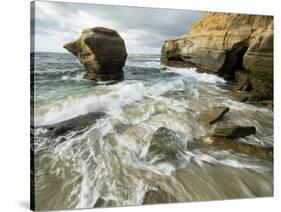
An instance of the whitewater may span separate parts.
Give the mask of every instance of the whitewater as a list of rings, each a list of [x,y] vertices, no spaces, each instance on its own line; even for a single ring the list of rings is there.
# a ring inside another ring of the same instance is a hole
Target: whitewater
[[[240,139],[244,142],[256,145],[273,146],[273,109],[236,101],[227,94],[235,86],[214,75],[196,72],[196,68],[178,68],[162,67],[160,63],[160,55],[129,55],[124,68],[124,80],[117,83],[112,82],[100,83],[83,79],[84,71],[82,65],[71,54],[55,53],[35,53],[33,92],[34,110],[34,142],[32,146],[35,166],[35,197],[36,207],[44,210],[139,205],[147,203],[199,201],[269,196],[273,196],[273,161],[269,159],[240,153],[227,149],[219,149],[212,147],[203,147],[196,144],[196,139],[210,133],[218,126],[245,125],[256,126],[257,134]],[[155,158],[149,161],[146,157],[152,136],[159,127],[165,127],[175,131],[182,141],[182,148],[175,160],[166,160]],[[60,135],[49,136],[47,126],[56,125],[91,113],[99,113],[104,114],[89,125]],[[197,121],[198,113],[217,106],[228,106],[230,110],[222,121],[210,126],[205,126]]]

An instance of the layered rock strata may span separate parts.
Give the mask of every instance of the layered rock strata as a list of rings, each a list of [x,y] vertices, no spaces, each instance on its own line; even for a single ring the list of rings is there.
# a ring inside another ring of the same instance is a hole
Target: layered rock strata
[[[116,31],[111,29],[100,27],[93,27],[95,28],[86,29],[82,31],[81,36],[77,39],[73,41],[69,42],[64,45],[64,48],[76,56],[79,60],[84,66],[86,71],[84,78],[91,80],[102,81],[119,80],[123,80],[123,69],[122,69],[125,64],[127,54],[124,40],[121,37]]]
[[[161,60],[162,64],[167,66],[184,67],[193,66],[197,67],[199,71],[209,71],[230,80],[234,79],[241,83],[240,87],[244,88],[258,96],[258,100],[265,99],[271,99],[273,96],[273,16],[251,15],[207,12],[199,22],[193,24],[190,32],[181,36],[166,40],[162,48],[161,55]],[[243,82],[248,84],[243,86]]]

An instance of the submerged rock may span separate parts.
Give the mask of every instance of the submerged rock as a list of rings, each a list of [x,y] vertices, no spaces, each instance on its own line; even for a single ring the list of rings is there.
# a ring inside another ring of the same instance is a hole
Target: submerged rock
[[[150,190],[147,192],[146,193],[142,204],[151,204],[168,203],[177,202],[177,199],[172,195],[164,191],[159,188],[156,190]]]
[[[224,138],[225,137],[209,136],[211,137],[207,137],[200,140],[199,141],[200,144],[208,145],[212,145],[216,146],[220,148],[225,148],[230,149],[243,153],[248,154],[265,157],[269,157],[272,158],[273,156],[273,147],[270,147],[258,146],[242,142],[234,139]]]
[[[100,208],[107,207],[115,207],[117,206],[117,202],[114,200],[105,200],[101,197],[100,196],[93,207],[95,208],[96,207],[102,207]]]
[[[242,91],[233,91],[225,93],[227,94],[235,100],[238,101],[243,102],[256,103],[264,101],[263,98],[264,97],[263,94],[260,93],[255,91],[248,92]],[[271,101],[273,100],[268,100]]]
[[[248,136],[256,133],[256,128],[253,126],[232,126],[230,127],[224,127],[215,129],[212,135],[214,137],[221,137],[233,139],[234,138],[239,138]]]
[[[100,27],[96,27],[92,28],[83,30],[81,35],[78,39],[68,43],[64,44],[64,48],[75,55],[84,66],[86,71],[84,78],[92,80],[100,81],[121,80],[123,79],[123,67],[125,63],[127,55],[126,49],[124,41],[118,33],[114,30],[106,28]]]
[[[214,124],[215,123],[222,119],[225,114],[229,111],[229,107],[215,107],[207,111],[203,112],[199,114],[198,119],[200,121],[208,125]]]
[[[246,84],[242,86],[242,90],[252,89],[261,94],[263,99],[268,99],[273,98],[273,16],[252,15],[228,13],[223,13],[207,12],[199,22],[193,24],[190,32],[181,36],[172,38],[165,41],[161,53],[161,63],[168,66],[177,66],[179,67],[194,66],[202,70],[210,71],[227,79],[235,79],[234,72],[240,70],[249,76],[249,80]]]
[[[248,101],[250,95],[249,94],[249,93],[237,91],[232,91],[234,92],[228,92],[227,94],[235,100],[240,102],[244,102]]]
[[[231,126],[233,127],[229,127],[219,128],[215,129],[213,133],[197,140],[199,144],[204,145],[216,146],[218,148],[222,148],[231,149],[242,153],[271,158],[273,157],[273,147],[259,146],[251,144],[246,143],[239,140],[237,139],[251,135],[256,133],[256,130],[254,126]]]
[[[238,90],[241,91],[248,91],[252,90],[252,84],[251,84],[249,76],[246,76],[239,84]]]
[[[259,104],[261,104],[267,107],[272,108],[273,108],[273,103],[274,105],[273,100],[263,100],[259,102],[261,103]]]
[[[148,155],[161,154],[162,154],[169,157],[176,157],[176,154],[181,141],[180,139],[175,132],[170,129],[163,127],[159,127],[154,133],[151,142],[148,152]]]
[[[48,129],[47,136],[54,137],[62,136],[65,135],[71,131],[79,132],[80,131],[87,127],[91,126],[93,124],[99,119],[105,115],[105,113],[99,112],[93,112],[87,114],[78,116],[62,122],[56,124],[50,125],[40,126]]]

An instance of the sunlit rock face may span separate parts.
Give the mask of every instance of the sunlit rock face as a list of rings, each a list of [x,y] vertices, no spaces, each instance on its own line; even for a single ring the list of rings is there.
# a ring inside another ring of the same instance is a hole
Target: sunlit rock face
[[[166,40],[162,48],[162,56],[161,61],[163,65],[180,67],[195,66],[199,69],[212,72],[227,79],[235,79],[236,71],[244,72],[249,76],[252,84],[252,88],[260,93],[262,98],[272,98],[273,86],[273,16],[250,15],[222,13],[207,12],[199,22],[193,24],[190,32],[181,36]]]
[[[124,40],[121,37],[116,31],[111,29],[100,27],[96,27],[92,28],[83,30],[79,38],[76,40],[66,43],[64,46],[67,50],[75,55],[84,66],[86,71],[84,78],[92,80],[100,81],[121,80],[123,79],[123,67],[127,58],[127,54]]]

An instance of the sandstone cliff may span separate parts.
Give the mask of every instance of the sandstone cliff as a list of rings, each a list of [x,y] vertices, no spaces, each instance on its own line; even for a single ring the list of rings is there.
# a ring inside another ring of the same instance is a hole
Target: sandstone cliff
[[[250,86],[244,86],[249,90],[253,90],[259,94],[257,98],[259,99],[272,98],[273,94],[273,16],[250,15],[208,12],[204,14],[203,18],[197,23],[193,24],[190,32],[181,36],[166,40],[163,46],[161,60],[162,64],[169,66],[183,67],[190,66],[195,66],[199,69],[212,72],[227,79],[236,79],[244,83],[250,81]]]
[[[92,28],[83,30],[81,35],[78,39],[71,42],[65,44],[64,46],[67,50],[75,55],[84,66],[86,71],[84,78],[92,80],[101,81],[115,80],[119,80],[123,79],[123,71],[122,69],[125,63],[127,55],[126,49],[124,41],[118,33],[114,30],[101,27]]]

